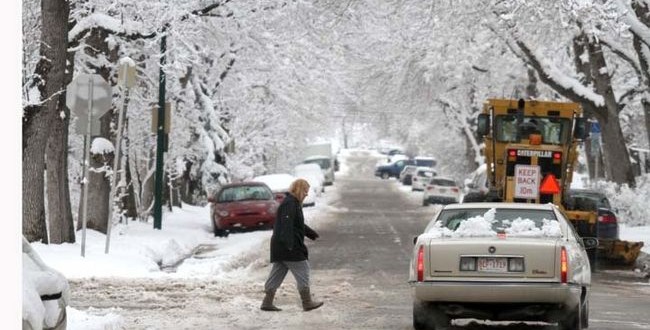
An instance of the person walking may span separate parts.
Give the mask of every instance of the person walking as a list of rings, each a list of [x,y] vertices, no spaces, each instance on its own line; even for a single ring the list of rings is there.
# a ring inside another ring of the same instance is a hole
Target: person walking
[[[305,179],[296,179],[290,186],[289,191],[278,208],[270,244],[270,260],[273,265],[268,278],[265,283],[265,295],[260,309],[266,311],[281,311],[273,303],[276,291],[282,283],[288,271],[292,273],[296,281],[302,303],[303,311],[309,311],[323,306],[323,302],[313,300],[310,291],[310,267],[308,261],[308,250],[304,243],[305,236],[315,241],[319,236],[315,231],[305,224],[302,209],[302,202],[308,194],[310,186]]]

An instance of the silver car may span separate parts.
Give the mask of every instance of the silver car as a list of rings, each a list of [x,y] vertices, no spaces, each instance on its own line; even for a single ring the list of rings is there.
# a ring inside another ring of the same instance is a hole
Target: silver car
[[[598,241],[594,238],[580,238],[561,210],[550,204],[498,203],[469,203],[447,205],[441,208],[421,234],[415,238],[409,273],[409,282],[413,291],[413,324],[415,329],[439,329],[449,326],[451,319],[468,318],[507,321],[540,321],[559,324],[561,329],[581,329],[588,326],[589,298],[591,279],[591,271],[585,248],[596,248]]]

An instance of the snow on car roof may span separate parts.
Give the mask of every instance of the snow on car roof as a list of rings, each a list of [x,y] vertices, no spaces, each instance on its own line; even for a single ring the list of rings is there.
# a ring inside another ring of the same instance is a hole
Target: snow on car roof
[[[311,163],[307,164],[300,164],[295,166],[294,169],[295,172],[300,172],[304,171],[306,172],[311,171],[318,172],[322,172],[322,171],[319,165],[314,163]]]
[[[288,190],[291,183],[297,178],[289,174],[283,173],[273,174],[259,176],[252,179],[251,181],[263,182],[274,192],[284,192]]]
[[[324,158],[329,159],[331,159],[331,157],[326,155],[312,155],[314,156],[310,156],[303,159],[305,160],[322,159]]]

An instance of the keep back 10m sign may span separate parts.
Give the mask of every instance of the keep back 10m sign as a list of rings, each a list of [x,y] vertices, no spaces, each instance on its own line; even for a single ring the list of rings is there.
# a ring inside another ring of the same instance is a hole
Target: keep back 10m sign
[[[524,199],[537,199],[539,194],[540,176],[541,172],[539,166],[535,165],[515,165],[515,190],[514,197]]]

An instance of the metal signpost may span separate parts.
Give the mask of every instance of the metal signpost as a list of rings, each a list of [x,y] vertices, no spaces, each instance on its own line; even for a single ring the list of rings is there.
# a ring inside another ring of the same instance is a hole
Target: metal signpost
[[[82,181],[83,189],[82,213],[81,217],[82,221],[82,235],[81,256],[85,258],[85,243],[87,218],[89,158],[90,152],[91,136],[99,132],[93,132],[93,127],[97,128],[100,126],[93,121],[98,122],[100,117],[104,114],[111,108],[112,90],[109,84],[99,75],[80,74],[67,86],[66,93],[66,104],[71,111],[79,118],[83,118],[86,120],[78,120],[76,125],[85,125],[85,137],[86,141],[84,150],[83,177]]]
[[[119,111],[118,120],[118,124],[114,156],[112,181],[109,200],[109,204],[108,213],[109,211],[106,237],[105,252],[107,255],[109,251],[111,230],[113,223],[113,219],[115,204],[115,199],[117,194],[118,176],[120,168],[120,156],[122,135],[124,118],[128,105],[129,90],[135,83],[136,72],[135,63],[129,58],[124,58],[120,61],[120,65],[118,75],[118,84],[124,88],[123,108]]]

